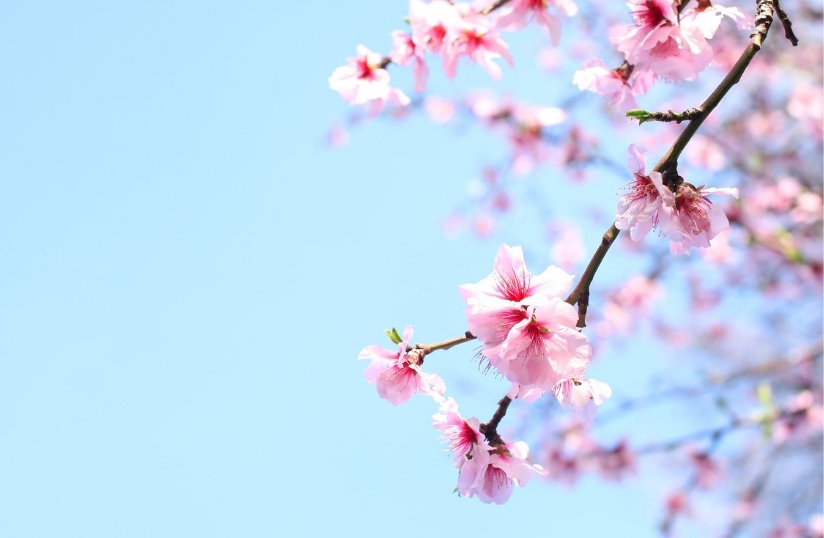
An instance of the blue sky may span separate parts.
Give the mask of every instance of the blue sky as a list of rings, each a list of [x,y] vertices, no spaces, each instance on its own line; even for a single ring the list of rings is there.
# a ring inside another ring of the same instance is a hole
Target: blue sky
[[[75,2],[71,3],[13,3],[0,8],[0,246],[4,260],[0,269],[0,535],[13,537],[282,536],[288,531],[312,536],[352,531],[361,536],[484,535],[525,532],[650,537],[661,500],[632,482],[609,485],[588,477],[574,489],[540,483],[517,491],[505,507],[488,506],[451,493],[457,477],[429,422],[435,405],[421,397],[398,409],[380,400],[362,378],[364,364],[354,360],[362,346],[386,342],[381,329],[413,323],[418,341],[435,341],[458,335],[465,329],[458,284],[479,280],[489,272],[497,244],[442,237],[440,222],[466,195],[466,181],[487,150],[416,118],[400,124],[378,120],[355,132],[347,149],[330,151],[324,141],[326,127],[348,110],[325,80],[361,43],[384,51],[406,11],[406,2],[328,3]],[[506,387],[499,379],[478,377],[470,349],[456,349],[431,361],[477,408],[468,412],[487,419]]]

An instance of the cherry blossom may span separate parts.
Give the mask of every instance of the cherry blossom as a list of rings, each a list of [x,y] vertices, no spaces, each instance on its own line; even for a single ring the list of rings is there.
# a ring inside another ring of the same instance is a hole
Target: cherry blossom
[[[566,16],[574,16],[578,11],[577,5],[570,0],[510,0],[500,11],[497,21],[498,28],[516,30],[523,28],[531,20],[544,27],[549,33],[553,46],[557,46],[561,36],[561,24],[559,18],[549,12],[549,6],[554,7]]]
[[[612,390],[606,383],[593,379],[588,379],[584,377],[572,379],[572,378],[561,381],[553,388],[553,392],[563,407],[582,407],[591,405],[596,406],[600,406],[608,398],[612,396]]]
[[[683,27],[680,23],[676,9],[677,1],[669,0],[628,0],[627,4],[632,13],[634,25],[628,29],[622,28],[611,34],[610,40],[625,57],[629,64],[649,69],[665,80],[693,80],[711,61],[713,54],[699,26]]]
[[[661,174],[653,171],[646,175],[645,170],[645,148],[641,146],[629,145],[627,160],[629,170],[635,178],[625,187],[630,191],[621,197],[618,204],[615,226],[620,230],[630,229],[630,236],[634,241],[638,241],[647,234],[650,230],[658,225],[662,206],[670,207],[674,205],[674,195],[668,188],[664,186]]]
[[[523,487],[527,484],[533,474],[543,472],[540,466],[529,464],[526,459],[528,454],[528,446],[521,441],[495,448],[491,451],[481,450],[475,451],[471,459],[465,458],[458,463],[459,471],[457,490],[462,496],[469,497],[477,496],[483,503],[503,504],[509,499],[515,486]]]
[[[601,59],[592,59],[584,63],[581,69],[574,73],[572,82],[581,90],[594,92],[606,98],[609,106],[623,110],[629,110],[637,107],[634,96],[645,93],[653,83],[655,77],[652,71],[644,69],[632,69],[631,74],[627,68],[609,69]]]
[[[512,67],[513,61],[505,42],[493,27],[480,23],[464,20],[460,20],[451,30],[443,49],[444,63],[444,70],[447,76],[451,78],[455,76],[457,71],[457,61],[463,56],[467,56],[483,67],[493,79],[498,80],[502,75],[501,67],[492,60],[503,57]]]
[[[723,210],[708,199],[705,194],[720,194],[738,197],[738,189],[732,188],[717,188],[695,187],[688,183],[682,183],[679,188],[674,200],[674,204],[660,214],[660,223],[662,232],[670,241],[670,251],[675,254],[687,254],[690,247],[706,248],[710,246],[710,240],[729,226],[729,222]]]
[[[370,116],[375,116],[383,110],[387,102],[400,106],[407,106],[411,101],[401,90],[389,87],[389,73],[384,69],[381,56],[359,44],[357,48],[358,56],[347,59],[349,63],[345,66],[338,67],[328,79],[329,84],[331,89],[339,92],[344,100],[353,105],[367,104]]]
[[[424,50],[417,46],[411,35],[401,31],[396,31],[392,33],[393,41],[393,49],[389,56],[392,62],[402,66],[408,65],[414,61],[413,73],[415,88],[416,91],[420,92],[424,91],[428,77],[428,69],[424,59]]]
[[[562,380],[582,375],[590,362],[591,350],[586,337],[575,328],[578,318],[576,309],[559,298],[555,297],[538,307],[529,306],[526,311],[527,317],[512,327],[499,349],[499,358],[494,364],[499,371],[511,381],[527,386],[534,385],[545,391],[549,391]]]
[[[365,379],[375,386],[380,397],[395,405],[399,405],[409,400],[415,392],[431,396],[438,400],[442,399],[445,388],[443,381],[437,374],[426,373],[421,370],[422,356],[416,349],[409,350],[409,342],[413,333],[411,326],[406,326],[403,333],[403,338],[395,351],[382,348],[376,345],[367,346],[358,354],[358,359],[372,359],[365,371]]]
[[[432,416],[434,427],[443,432],[442,437],[449,443],[449,448],[457,458],[462,458],[473,453],[473,448],[477,445],[483,450],[489,450],[484,438],[480,431],[480,424],[477,418],[464,419],[459,413],[457,404],[451,396],[441,404],[438,412]]]
[[[465,284],[460,287],[461,296],[467,303],[468,328],[484,345],[483,354],[495,368],[500,367],[499,349],[506,339],[511,329],[517,324],[530,319],[527,315],[527,307],[547,302],[554,297],[559,297],[571,288],[573,276],[552,265],[539,275],[532,275],[525,266],[522,249],[504,244],[498,250],[493,267],[493,273],[476,284]]]

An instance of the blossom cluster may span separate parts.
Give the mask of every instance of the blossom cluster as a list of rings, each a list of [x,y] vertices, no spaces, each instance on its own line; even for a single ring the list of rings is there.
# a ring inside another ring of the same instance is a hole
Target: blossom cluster
[[[528,483],[533,473],[543,474],[543,470],[540,466],[531,464],[527,461],[528,445],[522,441],[511,443],[490,443],[481,432],[479,420],[475,418],[464,419],[458,411],[458,404],[450,398],[442,402],[438,412],[432,417],[434,427],[442,432],[442,438],[447,442],[454,457],[454,463],[459,472],[457,490],[460,495],[467,497],[478,497],[482,502],[500,504],[507,501],[516,485],[522,487]]]
[[[740,27],[746,28],[748,24],[743,13],[735,7],[728,8],[705,0],[699,1],[682,11],[678,0],[627,0],[634,24],[616,28],[610,34],[610,41],[624,57],[624,64],[616,69],[608,69],[601,59],[589,60],[574,76],[573,81],[580,89],[595,92],[607,98],[611,106],[626,108],[636,108],[634,96],[645,93],[656,79],[673,82],[695,79],[700,72],[713,60],[714,53],[709,41],[715,34],[725,16],[737,22]]]
[[[361,45],[357,57],[349,58],[347,66],[338,67],[328,79],[331,89],[339,92],[345,101],[353,105],[368,104],[370,115],[380,113],[387,102],[404,106],[411,101],[402,91],[389,86],[389,74],[385,68],[390,63],[405,66],[412,65],[416,92],[424,91],[428,77],[428,69],[425,59],[427,53],[441,55],[445,74],[451,79],[456,75],[458,62],[463,58],[473,61],[486,70],[494,80],[500,78],[503,73],[496,60],[503,58],[510,66],[514,63],[508,46],[500,34],[500,30],[518,30],[532,20],[547,29],[555,45],[560,38],[560,22],[557,13],[571,16],[577,14],[577,5],[571,0],[512,0],[500,6],[492,1],[477,1],[470,3],[458,3],[445,0],[433,0],[427,3],[420,0],[409,0],[409,31],[396,31],[392,33],[393,47],[389,56],[385,58]]]
[[[445,386],[442,379],[436,374],[424,372],[421,368],[423,361],[423,350],[409,344],[413,332],[411,327],[407,325],[401,337],[394,329],[386,333],[397,345],[397,351],[385,349],[375,345],[364,348],[357,358],[371,361],[365,372],[365,379],[375,386],[380,397],[395,405],[407,402],[416,392],[431,397],[439,404],[439,410],[433,417],[433,426],[441,432],[454,456],[455,465],[459,472],[457,490],[461,496],[477,497],[484,502],[500,504],[508,500],[515,485],[524,486],[534,472],[543,473],[542,468],[527,462],[528,448],[525,442],[505,443],[498,437],[489,440],[482,434],[480,421],[476,418],[465,419],[459,414],[457,404],[453,398],[444,398]]]
[[[629,230],[631,239],[638,241],[655,227],[670,240],[670,249],[673,254],[688,254],[690,247],[710,247],[710,240],[730,225],[723,210],[709,200],[705,194],[720,194],[738,197],[738,190],[734,188],[708,188],[704,186],[697,187],[685,182],[679,182],[674,193],[663,181],[662,173],[655,171],[645,174],[645,148],[630,144],[627,161],[633,180],[626,186],[629,192],[621,197],[618,204],[615,226],[620,230]]]
[[[533,401],[548,391],[565,407],[576,407],[583,418],[591,418],[596,407],[612,394],[607,384],[583,376],[592,356],[587,338],[576,327],[578,318],[574,308],[560,298],[571,286],[573,277],[557,267],[551,266],[539,275],[532,275],[527,269],[521,248],[503,245],[499,248],[491,275],[474,284],[464,284],[459,290],[467,305],[469,333],[483,344],[481,352],[487,361],[512,383],[506,398]],[[386,333],[398,348],[390,350],[374,345],[365,347],[357,358],[371,361],[365,372],[366,379],[375,386],[380,397],[395,405],[407,402],[416,392],[430,397],[440,406],[433,418],[433,425],[447,442],[459,474],[457,490],[462,496],[479,498],[483,502],[501,504],[509,498],[515,486],[524,486],[534,473],[545,474],[542,467],[528,462],[529,447],[522,441],[507,443],[497,434],[496,425],[483,424],[476,418],[463,418],[454,399],[445,397],[445,384],[437,374],[424,372],[422,366],[428,347],[410,344],[413,329],[407,325],[401,337],[394,329]]]
[[[461,294],[467,305],[468,328],[483,344],[482,355],[497,371],[513,383],[512,396],[530,399],[550,391],[565,405],[581,406],[591,403],[598,404],[609,395],[609,388],[604,384],[586,379],[584,374],[591,360],[591,349],[586,336],[577,329],[578,315],[575,309],[562,298],[571,289],[573,276],[552,265],[539,275],[533,275],[527,269],[521,247],[511,247],[505,244],[498,249],[492,273],[478,283],[461,285]]]

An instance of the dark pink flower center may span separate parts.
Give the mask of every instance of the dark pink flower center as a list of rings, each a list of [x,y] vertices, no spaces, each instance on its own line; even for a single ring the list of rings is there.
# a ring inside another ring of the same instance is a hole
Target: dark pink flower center
[[[357,60],[358,79],[362,79],[371,80],[374,78],[374,74],[375,68],[369,64],[368,59],[364,57]]]
[[[515,302],[519,302],[529,296],[530,285],[531,281],[531,275],[525,271],[517,272],[513,267],[507,273],[495,272],[496,287],[503,297],[508,300]]]
[[[637,25],[643,28],[652,28],[657,26],[663,22],[667,21],[658,5],[653,0],[647,0],[642,4],[637,4],[632,10],[632,15]]]
[[[688,230],[693,235],[697,235],[703,232],[709,232],[711,224],[707,211],[711,202],[698,191],[687,186],[683,186],[679,191],[675,199],[675,209],[682,223],[688,224]]]

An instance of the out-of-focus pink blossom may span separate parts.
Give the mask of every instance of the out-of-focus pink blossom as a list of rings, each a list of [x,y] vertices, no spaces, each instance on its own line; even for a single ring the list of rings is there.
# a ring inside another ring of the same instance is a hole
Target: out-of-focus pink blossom
[[[534,472],[542,473],[542,469],[538,466],[530,464],[527,460],[528,446],[523,442],[517,442],[494,448],[491,452],[479,450],[473,453],[473,457],[469,459],[465,458],[459,462],[459,476],[457,489],[460,495],[467,497],[477,496],[483,503],[503,504],[509,499],[515,486],[523,487],[527,484]]]
[[[513,61],[505,42],[495,29],[489,26],[468,21],[462,19],[451,31],[442,52],[444,59],[444,71],[449,78],[456,76],[458,59],[466,55],[480,65],[496,80],[500,78],[502,74],[500,66],[492,60],[503,57],[512,67]]]
[[[358,359],[370,359],[371,362],[365,371],[365,379],[375,386],[380,397],[395,405],[399,405],[409,400],[413,394],[417,392],[431,396],[438,401],[442,399],[445,388],[444,383],[438,375],[426,373],[421,370],[422,355],[414,350],[408,353],[409,342],[413,333],[411,326],[406,326],[403,333],[403,341],[399,343],[396,351],[385,349],[375,345],[365,347],[358,355]]]
[[[677,9],[677,0],[628,0],[627,4],[632,12],[634,26],[611,32],[610,40],[625,57],[629,64],[651,70],[660,78],[673,81],[686,80],[693,80],[711,61],[713,53],[702,32],[702,28],[696,25],[684,26],[680,24]]]
[[[633,69],[631,75],[627,75],[627,69],[608,69],[601,59],[592,59],[585,62],[580,70],[574,73],[572,82],[582,91],[591,91],[606,98],[609,106],[621,110],[628,110],[638,107],[633,96],[645,93],[654,81],[654,73],[645,69]]]
[[[553,389],[554,394],[563,407],[581,407],[591,403],[597,406],[601,405],[604,401],[612,395],[612,389],[605,383],[594,379],[582,378],[564,380],[557,384]]]
[[[659,224],[662,206],[674,206],[674,195],[668,188],[664,186],[661,174],[653,171],[647,176],[645,172],[645,147],[630,144],[627,158],[628,168],[635,178],[625,187],[630,191],[619,199],[615,223],[616,227],[620,230],[630,229],[630,236],[634,241],[638,241]]]
[[[445,42],[446,36],[450,28],[460,20],[460,14],[454,5],[444,0],[434,0],[428,3],[417,0],[409,0],[409,19],[412,30],[412,38],[416,46],[426,51],[441,53]]]
[[[424,108],[429,117],[435,122],[443,124],[448,122],[455,116],[455,105],[451,100],[434,96],[427,96],[424,101]]]
[[[727,164],[727,159],[721,146],[706,136],[699,135],[695,135],[691,140],[689,145],[685,148],[685,155],[693,164],[715,171],[723,169]]]
[[[562,380],[553,388],[553,392],[563,408],[573,408],[579,420],[586,423],[590,422],[594,417],[599,406],[613,394],[611,388],[605,383],[593,379],[581,378]]]
[[[604,479],[611,480],[618,480],[627,475],[635,472],[635,455],[626,442],[622,440],[612,450],[601,450],[597,455],[597,467],[599,472]]]
[[[696,7],[686,10],[680,17],[680,24],[683,26],[697,28],[706,39],[712,39],[720,25],[724,15],[735,21],[739,28],[744,29],[751,28],[750,19],[739,9],[735,7],[726,7],[709,2],[698,2]]]
[[[696,485],[703,489],[708,489],[713,487],[721,480],[722,472],[717,462],[707,453],[699,450],[691,449],[689,452],[690,459],[695,469],[696,475]]]
[[[678,516],[687,515],[691,514],[690,510],[689,501],[686,492],[680,490],[670,493],[665,500],[665,510],[668,517],[672,518]]]
[[[416,91],[420,92],[424,91],[428,77],[428,69],[423,57],[424,51],[416,45],[411,35],[401,31],[395,31],[392,33],[393,41],[393,49],[389,56],[391,61],[399,65],[405,66],[414,61],[413,72],[414,82]]]
[[[571,222],[560,219],[552,219],[547,226],[547,235],[550,239],[552,245],[550,253],[551,259],[561,267],[567,270],[571,269],[583,260],[587,253],[585,249],[583,237],[580,227],[575,225]]]
[[[407,106],[411,101],[402,91],[389,86],[390,75],[382,66],[382,59],[380,55],[369,50],[360,44],[357,48],[358,56],[347,59],[349,63],[345,66],[338,67],[328,79],[329,84],[331,89],[339,92],[344,100],[353,105],[368,105],[370,116],[375,116],[383,110],[387,102],[400,106]]]
[[[559,18],[549,12],[550,5],[567,16],[574,16],[578,10],[577,5],[570,0],[511,0],[500,9],[497,21],[498,28],[516,30],[523,28],[531,20],[542,26],[549,32],[552,44],[556,47],[559,42],[561,35],[561,24]]]

